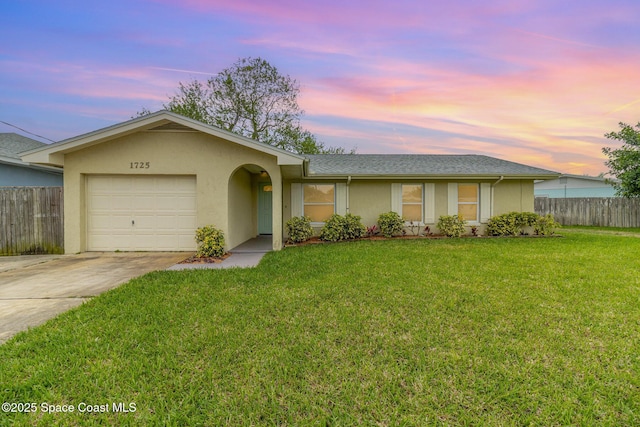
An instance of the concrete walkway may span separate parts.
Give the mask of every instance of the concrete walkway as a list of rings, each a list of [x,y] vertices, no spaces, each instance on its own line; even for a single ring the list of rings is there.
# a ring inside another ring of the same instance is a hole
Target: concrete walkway
[[[81,304],[89,298],[116,287],[133,278],[154,270],[162,270],[185,258],[185,253],[104,253],[89,252],[76,255],[60,255],[0,257],[0,345],[18,332],[39,325],[61,313]]]
[[[229,251],[231,255],[221,262],[215,263],[197,263],[177,264],[168,268],[168,270],[206,269],[244,268],[256,267],[264,255],[272,250],[272,236],[259,236],[245,242]]]

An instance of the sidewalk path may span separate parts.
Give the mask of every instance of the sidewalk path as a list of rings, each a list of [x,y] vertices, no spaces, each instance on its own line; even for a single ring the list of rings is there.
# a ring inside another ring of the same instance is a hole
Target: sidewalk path
[[[195,263],[177,264],[170,267],[166,270],[208,269],[244,268],[249,268],[256,267],[264,255],[272,250],[272,240],[271,236],[259,236],[243,243],[230,251],[231,255],[221,262],[215,263]]]

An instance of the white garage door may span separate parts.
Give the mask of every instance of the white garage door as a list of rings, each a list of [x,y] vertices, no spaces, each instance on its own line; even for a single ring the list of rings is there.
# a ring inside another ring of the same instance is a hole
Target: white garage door
[[[196,180],[194,176],[96,176],[88,176],[87,185],[87,250],[92,251],[191,251],[197,249],[194,238],[196,226]]]

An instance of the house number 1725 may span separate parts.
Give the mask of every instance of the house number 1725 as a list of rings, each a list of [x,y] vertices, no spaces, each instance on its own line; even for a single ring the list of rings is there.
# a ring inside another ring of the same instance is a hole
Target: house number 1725
[[[130,168],[133,169],[149,169],[150,167],[150,162],[131,162],[130,164]]]

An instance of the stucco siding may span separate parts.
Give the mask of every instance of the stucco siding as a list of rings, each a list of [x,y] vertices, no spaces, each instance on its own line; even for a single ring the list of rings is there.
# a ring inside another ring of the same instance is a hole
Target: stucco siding
[[[391,211],[391,182],[352,182],[349,187],[350,200],[349,202],[351,214],[362,216],[362,222],[367,226],[371,226],[377,223],[378,216],[382,213]]]
[[[493,187],[494,195],[494,208],[492,214],[494,216],[513,211],[526,212],[533,212],[534,208],[533,180],[504,180],[497,184]]]
[[[252,189],[251,173],[240,167],[232,176],[229,181],[229,200],[228,204],[229,232],[227,236],[227,245],[232,248],[249,239],[256,236],[256,228],[253,221],[256,208],[254,201],[254,193]]]

